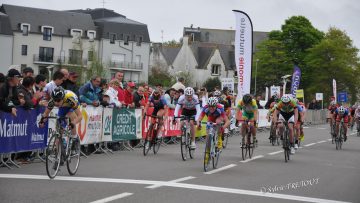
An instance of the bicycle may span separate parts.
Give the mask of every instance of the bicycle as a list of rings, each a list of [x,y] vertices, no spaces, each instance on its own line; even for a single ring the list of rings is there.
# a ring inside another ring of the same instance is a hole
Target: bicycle
[[[283,121],[284,129],[283,134],[282,138],[283,136],[283,141],[282,141],[284,152],[285,162],[288,162],[290,159],[290,146],[291,148],[290,144],[289,131],[288,122],[287,122],[283,120],[282,123]]]
[[[343,119],[341,119],[340,124],[340,130],[339,135],[336,135],[335,142],[336,146],[336,150],[342,149],[342,145],[343,141],[345,135],[344,134],[345,129],[344,129],[345,127]]]
[[[270,131],[270,144],[271,142],[272,146],[275,146],[276,143],[279,147],[280,143],[280,138],[278,133],[277,132],[273,122],[271,122]]]
[[[333,121],[330,129],[330,133],[332,141],[332,143],[333,145],[336,137],[336,131],[335,133],[336,129],[336,121]],[[333,118],[329,118],[327,119],[331,119]]]
[[[207,122],[206,128],[208,132],[205,149],[204,158],[204,169],[205,173],[207,170],[208,172],[210,161],[211,160],[213,167],[213,169],[216,169],[218,164],[220,153],[221,152],[218,148],[217,146],[218,140],[218,134],[220,125],[211,122]]]
[[[242,138],[241,146],[242,154],[242,159],[245,160],[248,154],[249,158],[250,159],[251,159],[254,151],[255,145],[252,141],[251,143],[251,138],[252,132],[251,134],[252,126],[249,125],[250,121],[248,120],[244,122],[248,123],[247,124],[246,133],[245,132],[245,137]]]
[[[158,139],[158,135],[159,119],[162,119],[162,117],[151,115],[145,115],[147,116],[156,119],[152,119],[151,123],[147,132],[145,140],[143,146],[143,152],[144,156],[146,156],[150,150],[152,147],[153,149],[153,153],[156,154],[157,154],[161,145],[162,141],[162,137]]]
[[[69,124],[71,119],[67,117],[46,117],[49,119],[56,119],[56,130],[52,134],[49,140],[48,145],[45,152],[46,154],[46,169],[48,177],[51,179],[55,178],[57,174],[60,169],[60,165],[62,165],[66,160],[67,169],[70,175],[75,175],[78,169],[80,160],[80,141],[79,136],[75,139],[71,137],[71,130]],[[66,141],[67,136],[69,138],[67,142]]]
[[[181,153],[183,161],[186,161],[189,153],[190,158],[193,159],[194,157],[194,153],[195,149],[192,149],[191,146],[191,137],[190,128],[191,130],[190,124],[190,120],[195,121],[195,117],[193,116],[182,116],[178,117],[174,117],[176,118],[180,118],[180,121],[185,121],[185,124],[182,126],[181,131],[182,131],[181,138],[181,145],[180,143],[181,149]]]

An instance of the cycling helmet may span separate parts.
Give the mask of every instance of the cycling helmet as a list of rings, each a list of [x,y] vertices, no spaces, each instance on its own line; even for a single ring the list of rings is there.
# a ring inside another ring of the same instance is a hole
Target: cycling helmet
[[[215,97],[219,97],[223,94],[218,90],[215,90],[217,91],[214,91],[213,96]]]
[[[291,99],[288,95],[284,95],[281,97],[281,101],[284,103],[288,103],[292,100]]]
[[[250,104],[252,100],[252,98],[250,94],[246,94],[242,97],[244,98],[242,99],[245,104]]]
[[[209,105],[207,106],[212,106],[212,107],[217,105],[218,103],[218,101],[216,97],[210,97],[208,100],[207,104]]]
[[[185,96],[190,96],[194,95],[194,89],[192,87],[189,87],[185,88],[184,92]]]
[[[51,95],[52,99],[56,100],[60,100],[64,99],[65,95],[65,90],[61,87],[56,87],[53,91]]]
[[[338,110],[340,114],[344,114],[345,112],[345,108],[342,106],[340,106]]]

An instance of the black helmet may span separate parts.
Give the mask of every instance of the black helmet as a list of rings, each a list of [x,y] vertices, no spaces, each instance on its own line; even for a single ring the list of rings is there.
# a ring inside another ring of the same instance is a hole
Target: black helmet
[[[272,97],[275,102],[277,102],[279,99],[277,95],[275,93]]]
[[[55,100],[62,100],[65,96],[65,90],[61,87],[56,87],[53,91],[51,95],[51,97]]]
[[[252,96],[249,94],[245,94],[243,97],[243,102],[246,104],[250,104],[252,100]]]

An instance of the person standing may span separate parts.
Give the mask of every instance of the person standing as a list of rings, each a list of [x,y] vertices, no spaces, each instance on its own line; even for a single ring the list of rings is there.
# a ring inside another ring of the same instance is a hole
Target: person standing
[[[79,89],[80,101],[83,105],[84,106],[88,105],[92,105],[96,107],[99,106],[100,102],[99,100],[100,98],[100,94],[99,96],[100,91],[101,91],[99,87],[101,82],[101,78],[98,76],[93,76],[89,82],[88,82]]]
[[[185,81],[183,77],[181,77],[177,80],[179,81],[173,85],[172,88],[173,88],[177,91],[180,89],[185,90],[186,86],[185,88],[184,81]]]
[[[21,104],[18,97],[18,93],[17,88],[19,84],[21,75],[19,71],[15,69],[10,69],[8,72],[5,82],[0,89],[0,110],[10,113],[14,116],[17,116],[17,111],[16,106]],[[22,103],[26,103],[23,100]]]

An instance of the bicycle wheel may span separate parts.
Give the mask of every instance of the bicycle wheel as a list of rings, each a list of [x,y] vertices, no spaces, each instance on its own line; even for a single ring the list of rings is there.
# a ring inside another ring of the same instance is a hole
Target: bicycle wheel
[[[162,141],[162,137],[158,138],[156,135],[154,139],[153,137],[154,142],[153,143],[153,153],[156,154],[157,154],[161,145]]]
[[[145,142],[144,140],[143,152],[144,156],[146,156],[151,148],[152,143],[150,139],[151,139],[153,131],[152,129],[153,129],[152,125],[151,124],[146,135]]]
[[[243,139],[243,142],[241,144],[242,158],[244,161],[246,159],[247,153],[247,147],[245,141],[245,139]]]
[[[212,144],[212,150],[214,153],[214,155],[212,157],[212,161],[213,169],[216,169],[217,167],[220,155],[220,152],[217,146],[218,141],[215,136],[214,136]]]
[[[70,138],[71,142],[71,147],[70,145],[68,151],[67,164],[67,169],[70,175],[75,175],[78,169],[80,160],[80,139],[78,136],[76,139],[72,138]]]
[[[51,180],[52,179],[57,175],[57,174],[59,170],[61,159],[62,145],[62,141],[59,134],[53,134],[50,139],[48,145],[46,149],[46,168],[47,174]]]
[[[209,170],[208,169],[210,162],[211,158],[210,156],[211,144],[212,140],[211,139],[211,135],[208,135],[206,141],[204,156],[204,162],[203,160],[204,170],[205,172]]]
[[[193,159],[194,157],[194,155],[195,149],[192,149],[190,146],[191,141],[191,137],[189,133],[187,135],[187,142],[186,143],[188,144],[186,144],[189,151],[190,158]]]
[[[188,146],[188,136],[186,132],[186,131],[182,133],[181,138],[181,146],[180,144],[181,149],[181,153],[183,161],[186,161],[187,160]]]
[[[287,130],[285,130],[283,138],[284,139],[283,141],[284,155],[285,161],[286,163],[289,159],[289,153],[290,149],[289,148],[290,144],[289,143],[289,139]]]
[[[223,139],[222,145],[223,143],[223,148],[225,149],[228,143],[228,141],[230,134],[228,133],[224,133],[223,136],[222,140]]]

